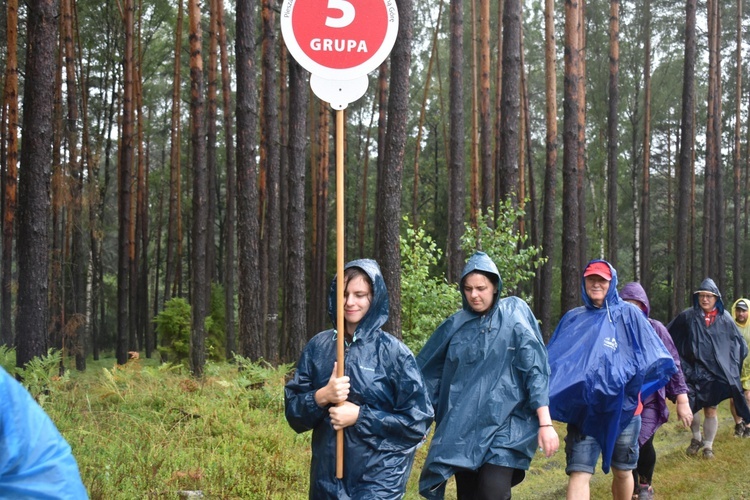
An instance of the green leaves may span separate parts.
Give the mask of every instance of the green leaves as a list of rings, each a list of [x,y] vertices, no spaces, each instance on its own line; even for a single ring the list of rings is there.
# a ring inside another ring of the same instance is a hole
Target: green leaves
[[[457,288],[449,283],[442,277],[436,277],[432,271],[437,264],[442,254],[434,240],[427,234],[422,226],[415,228],[404,218],[407,224],[406,237],[400,237],[401,257],[401,305],[402,333],[404,341],[414,353],[418,352],[438,325],[460,307],[461,301]]]

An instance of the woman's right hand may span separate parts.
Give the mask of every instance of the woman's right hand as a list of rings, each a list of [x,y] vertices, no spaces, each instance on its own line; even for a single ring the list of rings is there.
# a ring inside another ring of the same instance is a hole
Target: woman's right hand
[[[330,404],[337,404],[346,401],[349,393],[350,385],[348,376],[337,377],[337,363],[335,362],[331,376],[327,384],[315,393],[315,400],[319,407],[324,407]]]

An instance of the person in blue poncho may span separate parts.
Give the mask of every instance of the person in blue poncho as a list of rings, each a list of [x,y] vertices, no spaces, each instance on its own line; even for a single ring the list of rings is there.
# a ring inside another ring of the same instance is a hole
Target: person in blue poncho
[[[359,259],[346,264],[344,274],[345,367],[345,376],[336,378],[336,348],[338,331],[331,329],[317,334],[306,345],[297,364],[294,376],[285,386],[285,415],[290,425],[298,434],[312,429],[312,451],[309,499],[399,499],[404,496],[416,449],[426,436],[434,418],[425,384],[411,351],[399,340],[381,329],[387,320],[389,307],[388,294],[379,266],[371,259]],[[336,478],[336,432],[339,428],[344,430],[344,478]],[[328,304],[330,318],[336,324],[336,277],[330,287]]]
[[[81,479],[78,467],[68,444],[49,417],[30,395],[26,389],[4,370],[0,367],[0,442],[0,498],[43,498],[65,500],[84,500],[89,497]]]
[[[640,398],[646,398],[665,385],[676,371],[674,360],[644,315],[621,299],[617,291],[617,272],[607,261],[593,260],[584,269],[581,288],[584,305],[569,311],[562,317],[547,346],[551,370],[550,389],[550,411],[553,419],[568,423],[565,445],[568,480],[567,498],[579,500],[590,498],[589,484],[600,454],[602,458],[602,470],[607,474],[611,466],[613,472],[612,493],[615,500],[630,500],[634,489],[633,470],[637,466],[641,403]]]
[[[443,322],[435,331],[417,356],[417,360],[429,389],[436,416],[436,427],[420,478],[420,494],[427,498],[443,498],[447,480],[455,475],[458,499],[511,499],[511,487],[522,481],[538,446],[548,458],[557,451],[560,443],[548,410],[548,381],[550,372],[543,340],[536,319],[527,304],[518,297],[499,298],[502,280],[494,262],[484,252],[476,252],[468,261],[462,273],[460,284],[463,308]]]
[[[750,423],[750,410],[744,397],[740,378],[743,361],[748,354],[748,347],[729,312],[725,310],[719,289],[711,278],[706,278],[693,294],[693,306],[679,313],[667,326],[681,359],[681,364],[689,390],[688,397],[694,416],[691,426],[693,437],[686,451],[687,455],[695,455],[702,449],[703,458],[714,459],[713,442],[718,430],[717,405],[725,399],[733,399],[736,413],[742,418],[745,424]],[[703,433],[701,433],[701,420],[699,412],[702,408],[704,412]]]

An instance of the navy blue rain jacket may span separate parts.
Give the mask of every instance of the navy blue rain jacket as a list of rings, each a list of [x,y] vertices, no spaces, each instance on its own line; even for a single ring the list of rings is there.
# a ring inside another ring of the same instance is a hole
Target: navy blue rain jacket
[[[38,499],[83,500],[89,498],[81,480],[78,467],[68,444],[49,417],[30,395],[27,390],[4,370],[0,367],[0,498],[11,499],[33,498]]]
[[[548,405],[548,382],[550,372],[543,340],[536,320],[527,304],[518,297],[496,299],[489,311],[483,314],[474,313],[462,292],[463,308],[443,322],[434,332],[416,358],[428,385],[436,414],[436,427],[420,480],[420,493],[427,498],[443,498],[446,481],[459,469],[475,470],[487,463],[519,469],[512,480],[514,484],[521,481],[536,449],[539,424],[535,409]],[[477,252],[469,260],[462,273],[461,284],[469,273],[478,270],[498,277],[498,294],[503,284],[494,262],[485,253]]]
[[[367,273],[373,283],[373,296],[369,310],[359,323],[351,343],[345,347],[345,375],[350,377],[349,401],[361,407],[356,424],[345,429],[344,478],[336,479],[336,432],[331,425],[328,408],[318,407],[313,394],[328,383],[336,358],[336,331],[332,329],[321,332],[311,339],[301,354],[294,377],[285,387],[286,419],[298,434],[312,429],[312,453],[309,499],[397,499],[403,497],[416,450],[429,430],[433,417],[425,384],[411,351],[400,341],[380,328],[388,319],[388,295],[380,269],[374,260],[364,259],[350,262],[345,267],[359,267]],[[329,316],[336,323],[336,281],[334,277],[329,294]]]
[[[674,360],[642,312],[621,299],[617,291],[617,275],[615,269],[604,261],[608,265],[613,276],[602,308],[595,307],[586,293],[584,278],[581,283],[581,291],[585,305],[568,311],[559,322],[547,347],[552,374],[550,382],[550,412],[553,419],[575,425],[582,433],[595,439],[602,449],[602,471],[608,474],[616,439],[632,418],[638,405],[639,392],[644,399],[665,385],[676,371]]]
[[[673,319],[667,327],[680,356],[682,368],[689,389],[688,396],[693,413],[705,407],[715,406],[725,399],[732,398],[738,413],[746,422],[750,422],[750,411],[744,397],[740,377],[741,368],[744,360],[748,353],[748,346],[730,314],[725,308],[718,288],[711,278],[706,278],[693,296],[693,307],[684,310]],[[717,295],[717,315],[710,327],[706,327],[703,313],[698,301],[698,292],[708,292]]]

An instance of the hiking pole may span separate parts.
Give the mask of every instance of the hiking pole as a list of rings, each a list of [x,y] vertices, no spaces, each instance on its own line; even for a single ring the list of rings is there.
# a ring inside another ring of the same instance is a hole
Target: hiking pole
[[[344,377],[344,345],[345,335],[344,312],[344,191],[343,144],[344,112],[342,108],[336,111],[336,174],[337,248],[337,296],[336,300],[337,306],[337,372],[336,377]],[[344,430],[340,428],[337,432],[336,463],[336,477],[342,480],[343,476]],[[338,403],[339,407],[344,403]]]

